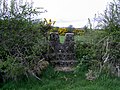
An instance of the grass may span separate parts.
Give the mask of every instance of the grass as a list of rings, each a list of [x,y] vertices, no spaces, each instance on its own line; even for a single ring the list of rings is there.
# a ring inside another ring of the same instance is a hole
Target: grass
[[[52,70],[48,69],[50,70],[47,70],[43,73],[41,81],[39,81],[33,78],[28,80],[16,82],[13,82],[11,81],[6,84],[3,85],[0,90],[120,90],[120,86],[119,88],[120,82],[119,83],[120,79],[120,78],[116,78],[103,76],[98,79],[93,81],[89,81],[85,79],[85,75],[84,75],[85,73],[84,72],[80,72],[76,74],[72,72],[64,73],[66,72],[56,72],[51,69]]]
[[[89,43],[95,43],[96,41],[97,40],[98,40],[103,37],[104,37],[104,33],[106,33],[104,31],[100,31],[96,30],[97,31],[92,31],[88,33],[87,33],[84,35],[77,35],[74,37],[75,41],[77,41]],[[63,43],[64,43],[65,36],[60,36],[60,42]]]

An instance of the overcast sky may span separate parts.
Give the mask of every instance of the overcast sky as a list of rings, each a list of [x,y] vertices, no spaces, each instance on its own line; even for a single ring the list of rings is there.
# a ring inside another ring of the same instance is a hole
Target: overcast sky
[[[88,20],[88,18],[92,18],[96,15],[95,14],[103,12],[106,8],[107,3],[113,0],[33,0],[35,8],[36,7],[44,7],[48,12],[45,13],[40,15],[39,17],[42,18],[46,18],[50,19],[49,18],[53,20],[56,20],[56,22],[55,26],[65,27],[71,25],[73,25],[75,27],[82,27],[87,24]]]

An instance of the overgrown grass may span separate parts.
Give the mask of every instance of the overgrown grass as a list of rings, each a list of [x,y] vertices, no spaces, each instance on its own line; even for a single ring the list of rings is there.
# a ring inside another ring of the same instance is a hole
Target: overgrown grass
[[[1,87],[1,90],[120,90],[120,86],[119,88],[120,83],[120,81],[119,83],[120,78],[116,78],[112,77],[103,76],[97,79],[98,80],[90,81],[86,80],[85,77],[84,72],[80,72],[76,74],[77,73],[71,72],[66,73],[64,72],[56,72],[52,70],[54,69],[50,69],[50,67],[43,73],[41,81],[35,80],[37,79],[32,78],[28,80],[24,80],[23,82],[23,80],[18,82],[14,82],[10,81],[10,82],[6,84]]]
[[[105,32],[101,30],[102,31],[98,30],[95,30],[97,31],[92,31],[88,32],[83,35],[77,35],[74,37],[75,41],[85,42],[88,43],[93,43],[97,41],[95,40],[100,40],[100,38],[104,37]],[[64,43],[65,36],[60,36],[60,42],[63,43]]]

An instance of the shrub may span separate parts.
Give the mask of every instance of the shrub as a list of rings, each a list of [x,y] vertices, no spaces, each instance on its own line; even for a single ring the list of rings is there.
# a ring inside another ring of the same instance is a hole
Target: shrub
[[[79,62],[77,68],[80,69],[84,70],[85,71],[89,69],[91,65],[91,62],[94,58],[93,54],[94,56],[94,48],[93,50],[94,45],[90,43],[84,42],[80,42],[79,40],[77,41],[76,42],[76,46],[75,50],[76,52],[76,56]]]
[[[14,10],[13,8],[16,8],[14,2],[12,2],[13,7],[11,7],[11,9],[6,10],[10,13],[10,15],[6,13],[5,15],[3,12],[3,16],[0,17],[0,69],[1,75],[0,75],[3,79],[5,81],[11,79],[16,80],[20,79],[25,76],[28,77],[31,75],[39,79],[39,77],[38,77],[41,73],[41,72],[48,64],[49,63],[42,59],[44,59],[43,51],[44,53],[46,52],[47,42],[42,31],[44,28],[44,32],[46,30],[45,25],[43,22],[33,23],[33,21],[30,16],[38,14],[40,12],[36,12],[36,10],[31,7],[28,7],[31,5],[28,5],[20,6],[22,11],[19,12],[19,8],[18,11]]]
[[[108,7],[106,9],[103,14],[102,14],[97,18],[98,22],[98,26],[101,28],[105,29],[106,33],[106,35],[100,43],[101,46],[99,46],[103,48],[104,49],[100,52],[102,53],[101,60],[102,66],[100,67],[105,68],[107,67],[108,71],[107,69],[108,72],[106,73],[109,74],[113,72],[117,72],[115,73],[114,74],[118,73],[117,74],[117,76],[120,76],[120,71],[119,73],[120,67],[120,61],[119,57],[120,59],[120,54],[117,54],[120,52],[119,47],[120,49],[120,32],[119,34],[120,30],[120,0],[114,0],[114,1],[109,3]]]

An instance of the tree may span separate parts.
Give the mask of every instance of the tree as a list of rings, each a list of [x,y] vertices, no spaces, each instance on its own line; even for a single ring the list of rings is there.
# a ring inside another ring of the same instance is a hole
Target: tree
[[[98,26],[105,29],[107,32],[111,33],[116,31],[120,31],[120,0],[113,0],[115,1],[111,2],[110,3],[104,12],[104,13],[99,16],[98,15],[97,21],[98,19]]]
[[[73,25],[69,25],[68,28],[67,26],[68,32],[71,32],[69,33],[73,32],[74,28]]]

